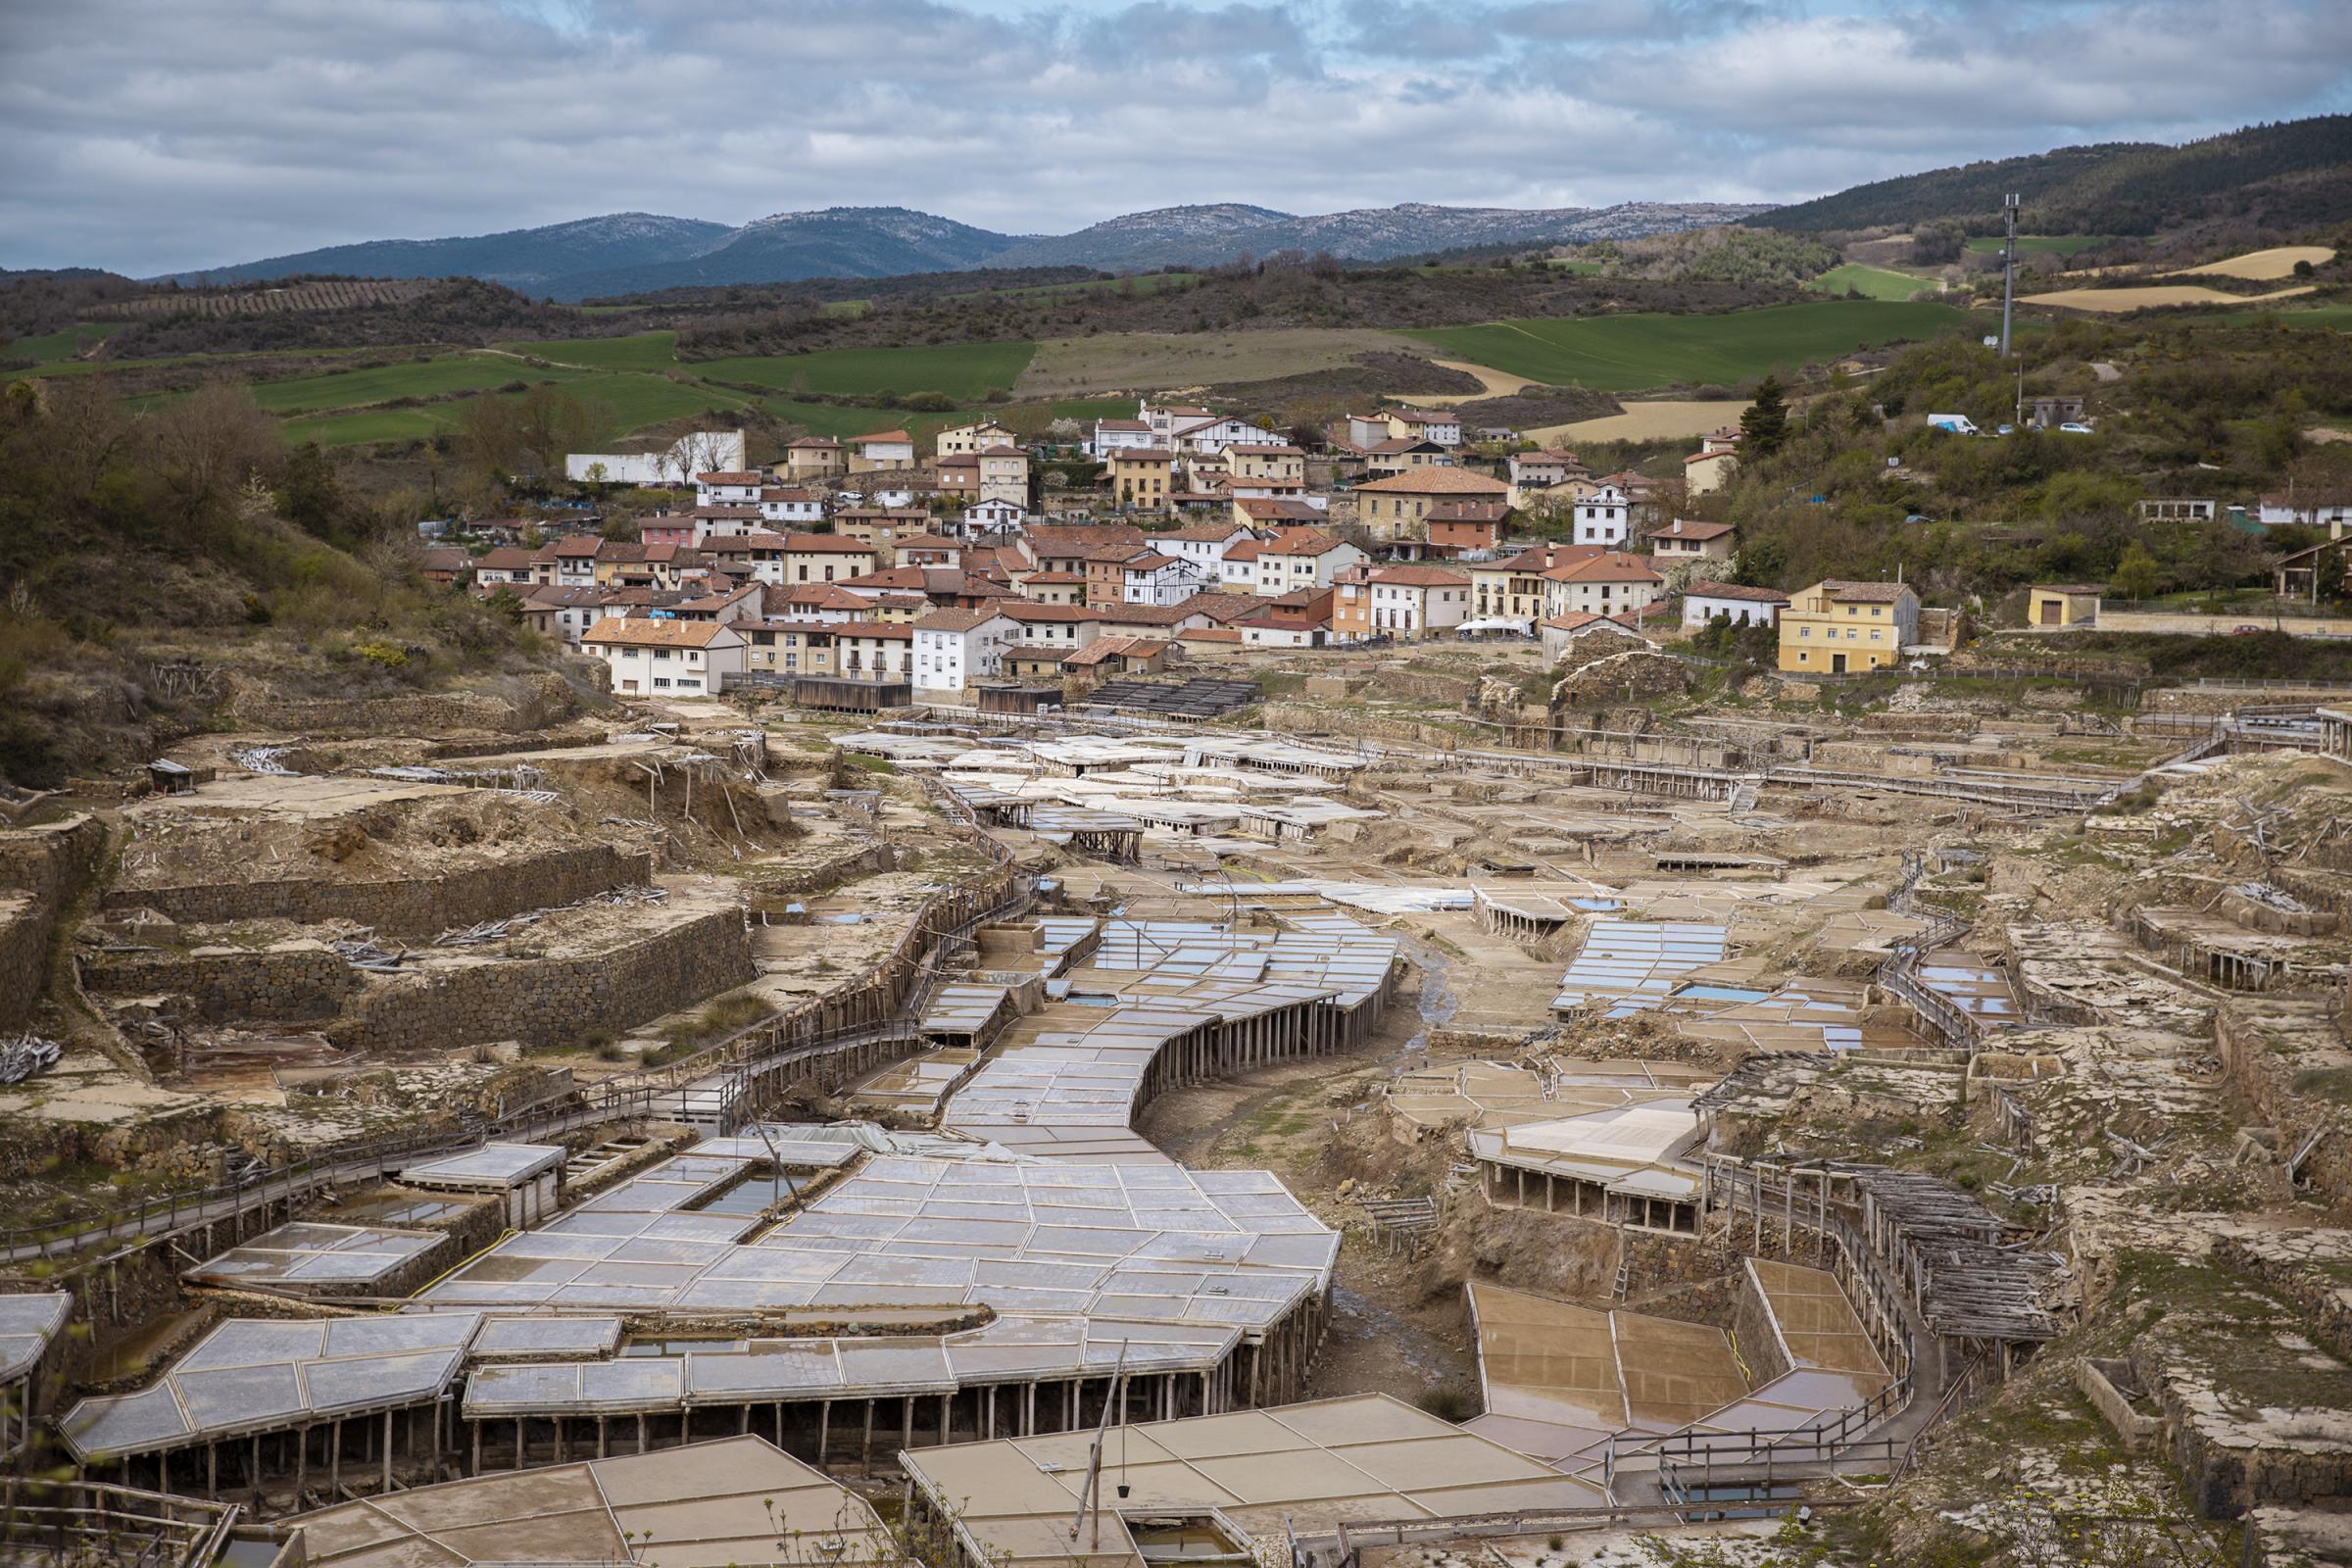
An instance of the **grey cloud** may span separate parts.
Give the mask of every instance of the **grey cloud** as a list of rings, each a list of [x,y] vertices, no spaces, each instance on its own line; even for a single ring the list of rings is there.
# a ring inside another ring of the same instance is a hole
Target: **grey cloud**
[[[1417,200],[1468,205],[1597,205],[1633,199],[1794,199],[1909,170],[2082,140],[2196,133],[2345,101],[2352,8],[2282,0],[2083,0],[2060,10],[1967,7],[1852,19],[1753,9],[1739,0],[1584,0],[1490,7],[1149,3],[984,13],[951,0],[562,0],[551,27],[547,0],[87,0],[40,7],[0,1],[0,265],[104,265],[146,274],[371,238],[487,232],[633,208],[736,222],[795,207],[905,204],[1007,231],[1060,231],[1138,208],[1236,199],[1305,213]],[[1365,25],[1386,17],[1392,49],[1371,48]],[[1639,16],[1682,20],[1624,33]],[[2192,96],[2149,89],[2192,81]]]

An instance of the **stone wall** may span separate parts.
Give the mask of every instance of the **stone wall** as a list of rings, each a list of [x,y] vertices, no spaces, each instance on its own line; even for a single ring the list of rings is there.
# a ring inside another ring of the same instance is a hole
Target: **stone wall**
[[[2141,711],[2194,714],[2222,713],[2247,706],[2303,703],[2321,703],[2336,706],[2346,701],[2343,687],[2320,685],[2308,689],[2283,686],[2260,688],[2219,687],[2153,687],[2143,692],[2138,706]],[[2338,635],[2352,635],[2352,622],[2344,622],[2346,630]]]
[[[2352,636],[2352,619],[2269,612],[2257,610],[2238,614],[2210,614],[2163,612],[2131,612],[2101,608],[2092,628],[2098,632],[2173,634],[2194,636],[2230,635],[2247,628],[2258,630],[2282,630],[2293,636],[2311,638],[2338,638]]]
[[[2275,1004],[2259,998],[2219,1006],[2214,1021],[2216,1046],[2233,1089],[2252,1105],[2263,1122],[2275,1129],[2281,1158],[2301,1149],[2325,1125],[2328,1130],[2310,1151],[2299,1175],[2330,1206],[2352,1203],[2352,1116],[2325,1096],[2297,1086],[2352,1071],[2352,1056],[2323,1004]]]
[[[190,997],[203,1018],[213,1022],[258,1019],[276,1021],[315,1020],[335,1017],[354,982],[352,971],[340,955],[320,943],[299,939],[261,949],[220,946],[198,948],[185,952],[104,954],[84,957],[79,965],[83,985],[92,992],[115,995],[171,995]]]
[[[499,962],[456,963],[431,970],[373,977],[327,1033],[337,1045],[385,1052],[458,1046],[511,1039],[541,1046],[576,1046],[589,1030],[622,1031],[758,978],[741,913],[731,907],[689,916],[619,947],[583,955]]]
[[[380,936],[418,938],[529,910],[566,905],[618,886],[648,884],[654,867],[651,854],[599,844],[550,850],[434,875],[368,881],[333,881],[320,878],[297,878],[183,886],[117,889],[104,901],[108,908],[150,907],[184,925],[282,917],[305,925],[338,918],[374,927]]]
[[[51,824],[0,832],[0,1031],[24,1027],[46,990],[50,949],[61,907],[72,899],[105,855],[108,830],[94,817],[79,815]]]
[[[508,733],[541,728],[570,715],[576,705],[571,689],[558,676],[546,675],[512,681],[506,694],[460,693],[404,695],[367,699],[289,699],[261,688],[239,686],[230,703],[236,721],[254,727],[313,735],[416,734],[431,735],[466,730],[488,730]]]

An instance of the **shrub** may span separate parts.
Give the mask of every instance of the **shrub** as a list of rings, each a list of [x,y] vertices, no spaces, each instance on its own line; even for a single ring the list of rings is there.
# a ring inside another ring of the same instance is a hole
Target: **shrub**
[[[1459,1423],[1478,1413],[1478,1400],[1468,1390],[1458,1385],[1448,1384],[1428,1389],[1419,1396],[1416,1403],[1425,1411],[1443,1420]]]
[[[406,668],[410,662],[408,652],[398,645],[380,640],[372,640],[354,645],[352,652],[358,657],[386,670],[398,670]]]

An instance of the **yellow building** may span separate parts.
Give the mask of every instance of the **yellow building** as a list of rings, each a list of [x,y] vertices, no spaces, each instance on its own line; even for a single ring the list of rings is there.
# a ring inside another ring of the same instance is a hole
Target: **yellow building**
[[[1143,510],[1164,510],[1170,502],[1173,454],[1164,448],[1113,449],[1108,459],[1112,498],[1119,507]]]
[[[984,449],[978,455],[979,501],[1000,501],[1025,507],[1030,503],[1030,461],[1027,453],[1012,445],[997,444]]]
[[[2102,588],[2097,585],[2066,584],[2062,585],[2034,585],[2030,589],[2027,624],[2037,627],[2051,627],[2088,624],[2096,620]]]
[[[1019,437],[993,417],[944,430],[936,438],[935,457],[975,455],[997,446],[1017,446]]]
[[[1510,488],[1504,482],[1453,466],[1429,466],[1355,485],[1358,520],[1378,539],[1413,539],[1426,537],[1424,520],[1432,508],[1464,501],[1506,502]]]
[[[1778,667],[1782,672],[1827,674],[1850,673],[1892,666],[1901,659],[1903,646],[1917,641],[1920,605],[1914,590],[1901,583],[1826,580],[1798,592],[1781,614]]]

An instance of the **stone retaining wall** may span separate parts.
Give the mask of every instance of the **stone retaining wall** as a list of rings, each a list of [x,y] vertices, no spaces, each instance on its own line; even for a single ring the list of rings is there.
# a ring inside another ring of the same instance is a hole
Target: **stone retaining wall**
[[[653,855],[599,844],[545,851],[437,875],[370,881],[335,881],[306,878],[115,890],[104,902],[109,909],[150,907],[182,924],[215,924],[246,919],[282,918],[305,924],[340,919],[374,927],[381,936],[419,938],[533,909],[561,906],[622,885],[644,885],[652,880]]]
[[[576,705],[571,689],[559,677],[549,675],[511,682],[512,696],[475,693],[415,694],[364,699],[284,699],[265,689],[240,688],[231,699],[231,711],[239,722],[253,727],[315,735],[434,735],[466,730],[489,730],[507,733],[542,728],[570,715]]]
[[[354,983],[353,973],[339,954],[319,943],[299,939],[260,950],[219,946],[178,953],[99,954],[80,960],[81,983],[92,992],[115,995],[183,995],[191,998],[202,1017],[215,1023],[252,1019],[278,1021],[315,1020],[335,1017]]]
[[[20,898],[0,897],[0,1031],[20,1028],[27,1024],[47,988],[50,950],[61,908],[92,872],[106,852],[107,830],[95,817],[79,815],[53,823],[0,833],[0,895],[14,891]]]
[[[2322,1200],[2331,1205],[2352,1204],[2352,1117],[2324,1096],[2295,1087],[2300,1077],[2352,1069],[2352,1056],[2319,1015],[2274,1012],[2257,1003],[2220,1006],[2214,1016],[2215,1043],[2233,1089],[2255,1108],[2263,1123],[2275,1128],[2281,1157],[2292,1154],[2326,1122],[2333,1125],[2308,1155],[2300,1174]]]
[[[451,966],[369,979],[328,1033],[337,1045],[383,1052],[462,1046],[510,1039],[540,1046],[576,1046],[589,1030],[619,1032],[752,981],[758,975],[740,911],[731,907],[684,918],[618,948],[578,956]]]

